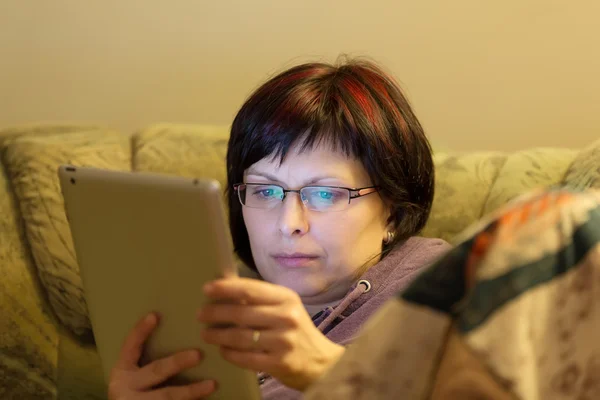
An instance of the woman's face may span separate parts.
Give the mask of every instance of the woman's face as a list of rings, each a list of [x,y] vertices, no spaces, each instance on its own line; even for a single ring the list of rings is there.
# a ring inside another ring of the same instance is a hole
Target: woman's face
[[[338,300],[344,296],[353,282],[371,265],[379,260],[383,240],[386,236],[389,211],[377,192],[351,200],[349,206],[342,211],[326,212],[313,211],[305,208],[298,193],[287,193],[284,201],[269,209],[243,207],[243,217],[249,236],[252,254],[259,273],[267,281],[287,287],[297,292],[306,304],[317,304]],[[292,148],[280,166],[277,158],[265,158],[254,164],[245,171],[245,183],[269,183],[279,185],[286,189],[299,189],[307,185],[334,186],[353,188],[370,187],[372,183],[364,167],[360,161],[333,150],[328,146],[320,146],[302,153]]]

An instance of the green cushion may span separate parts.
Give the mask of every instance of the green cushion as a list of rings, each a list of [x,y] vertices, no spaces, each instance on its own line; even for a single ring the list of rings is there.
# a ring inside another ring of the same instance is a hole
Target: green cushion
[[[454,241],[456,235],[483,216],[487,215],[520,195],[536,189],[560,185],[565,174],[577,156],[577,151],[565,149],[537,148],[513,153],[485,152],[462,153],[436,153],[434,157],[436,168],[436,183],[435,196],[430,217],[422,235],[430,237],[440,237],[449,241]],[[590,156],[585,156],[586,164]]]
[[[25,226],[25,230],[41,282],[46,290],[50,304],[61,322],[76,334],[87,334],[91,329],[88,313],[70,232],[64,209],[64,202],[58,181],[57,170],[60,164],[64,164],[126,170],[130,169],[130,141],[128,137],[118,132],[107,130],[84,130],[62,134],[38,136],[30,135],[20,137],[8,144],[5,151],[4,160]]]
[[[139,171],[174,174],[179,176],[216,179],[224,186],[226,182],[226,173],[225,160],[229,135],[229,129],[223,126],[219,127],[196,125],[187,125],[166,124],[151,126],[133,135],[132,141],[133,151],[132,167],[134,171]]]
[[[506,154],[490,152],[479,152],[460,155],[436,154],[434,158],[436,169],[436,177],[435,196],[429,220],[422,233],[426,237],[438,237],[449,240],[481,216],[482,209],[492,185],[505,161]]]
[[[600,188],[600,140],[597,140],[579,153],[565,175],[563,183],[568,187],[579,190],[587,188]]]

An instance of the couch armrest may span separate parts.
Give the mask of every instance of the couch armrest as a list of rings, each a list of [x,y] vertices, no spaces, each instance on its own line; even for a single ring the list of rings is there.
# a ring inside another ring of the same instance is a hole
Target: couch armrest
[[[56,376],[58,345],[58,336],[55,325],[56,320],[48,304],[27,245],[20,216],[10,189],[9,183],[2,167],[0,166],[0,384],[0,399],[56,399]]]

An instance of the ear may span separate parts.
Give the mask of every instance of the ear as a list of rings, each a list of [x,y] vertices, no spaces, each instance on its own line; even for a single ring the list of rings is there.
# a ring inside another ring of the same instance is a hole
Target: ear
[[[388,232],[395,232],[395,220],[393,217],[392,212],[392,208],[390,205],[386,205],[386,212],[384,217],[386,222],[386,225],[382,233],[382,241],[385,243],[388,239]]]

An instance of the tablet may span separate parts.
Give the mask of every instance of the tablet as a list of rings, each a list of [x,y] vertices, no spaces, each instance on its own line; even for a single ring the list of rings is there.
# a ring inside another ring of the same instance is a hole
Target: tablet
[[[124,340],[137,321],[154,310],[161,315],[160,323],[147,342],[143,359],[144,363],[190,348],[199,348],[206,356],[201,364],[180,374],[171,382],[180,383],[204,379],[215,379],[220,387],[210,399],[259,400],[260,394],[256,373],[240,368],[222,359],[216,346],[204,343],[200,336],[202,326],[196,319],[196,311],[206,302],[202,290],[203,284],[218,277],[236,275],[230,236],[224,214],[221,189],[218,181],[136,172],[121,172],[91,168],[61,166],[58,171],[60,182],[93,330],[106,382],[117,359]]]

